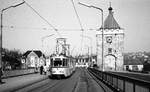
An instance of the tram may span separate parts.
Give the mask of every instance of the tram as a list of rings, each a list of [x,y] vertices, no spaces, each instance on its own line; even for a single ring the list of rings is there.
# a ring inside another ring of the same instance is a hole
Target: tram
[[[51,77],[55,77],[53,76],[59,77],[57,76],[62,77],[67,77],[72,75],[75,70],[75,62],[74,62],[72,57],[70,57],[63,55],[59,54],[61,55],[55,55],[51,57]]]

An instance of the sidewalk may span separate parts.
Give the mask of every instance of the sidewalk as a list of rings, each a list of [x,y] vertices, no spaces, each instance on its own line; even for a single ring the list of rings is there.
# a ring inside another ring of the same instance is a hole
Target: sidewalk
[[[20,76],[7,78],[6,79],[2,79],[3,82],[6,82],[4,84],[0,84],[0,92],[11,92],[16,90],[27,86],[27,85],[31,85],[32,84],[43,80],[48,78],[48,75],[41,75],[38,73],[36,74],[32,74]]]

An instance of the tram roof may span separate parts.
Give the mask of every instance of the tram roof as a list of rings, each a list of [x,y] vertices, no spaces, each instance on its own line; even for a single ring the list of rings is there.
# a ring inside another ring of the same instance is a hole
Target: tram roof
[[[59,54],[55,54],[57,55],[53,55],[52,58],[68,58],[68,56],[63,55]]]

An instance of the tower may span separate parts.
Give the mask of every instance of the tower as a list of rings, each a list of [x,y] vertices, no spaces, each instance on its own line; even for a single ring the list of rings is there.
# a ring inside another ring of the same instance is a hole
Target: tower
[[[97,31],[96,35],[97,39],[97,63],[99,67],[100,70],[110,71],[113,70],[111,71],[117,70],[115,71],[123,70],[123,59],[124,43],[124,30],[122,29],[114,18],[113,13],[113,8],[110,6],[108,9],[109,13],[107,17],[104,22],[104,24],[100,29],[100,31]],[[102,36],[103,38],[103,50],[102,49]],[[102,60],[102,56],[103,56],[103,62]],[[102,50],[103,52],[103,54],[104,55],[102,55]],[[103,26],[103,30],[102,28]],[[103,36],[102,35],[103,32]]]
[[[66,47],[65,49],[66,42],[66,38],[57,38],[56,41],[56,54],[64,54],[65,56],[66,52]]]

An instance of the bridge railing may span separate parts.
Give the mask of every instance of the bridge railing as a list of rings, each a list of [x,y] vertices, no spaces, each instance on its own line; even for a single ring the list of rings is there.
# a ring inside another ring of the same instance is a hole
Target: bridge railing
[[[103,72],[92,68],[88,68],[88,69],[91,73],[105,84],[115,92],[150,92],[150,82],[144,80],[136,79],[138,78],[133,78],[121,75],[115,74],[116,73],[107,72]]]

